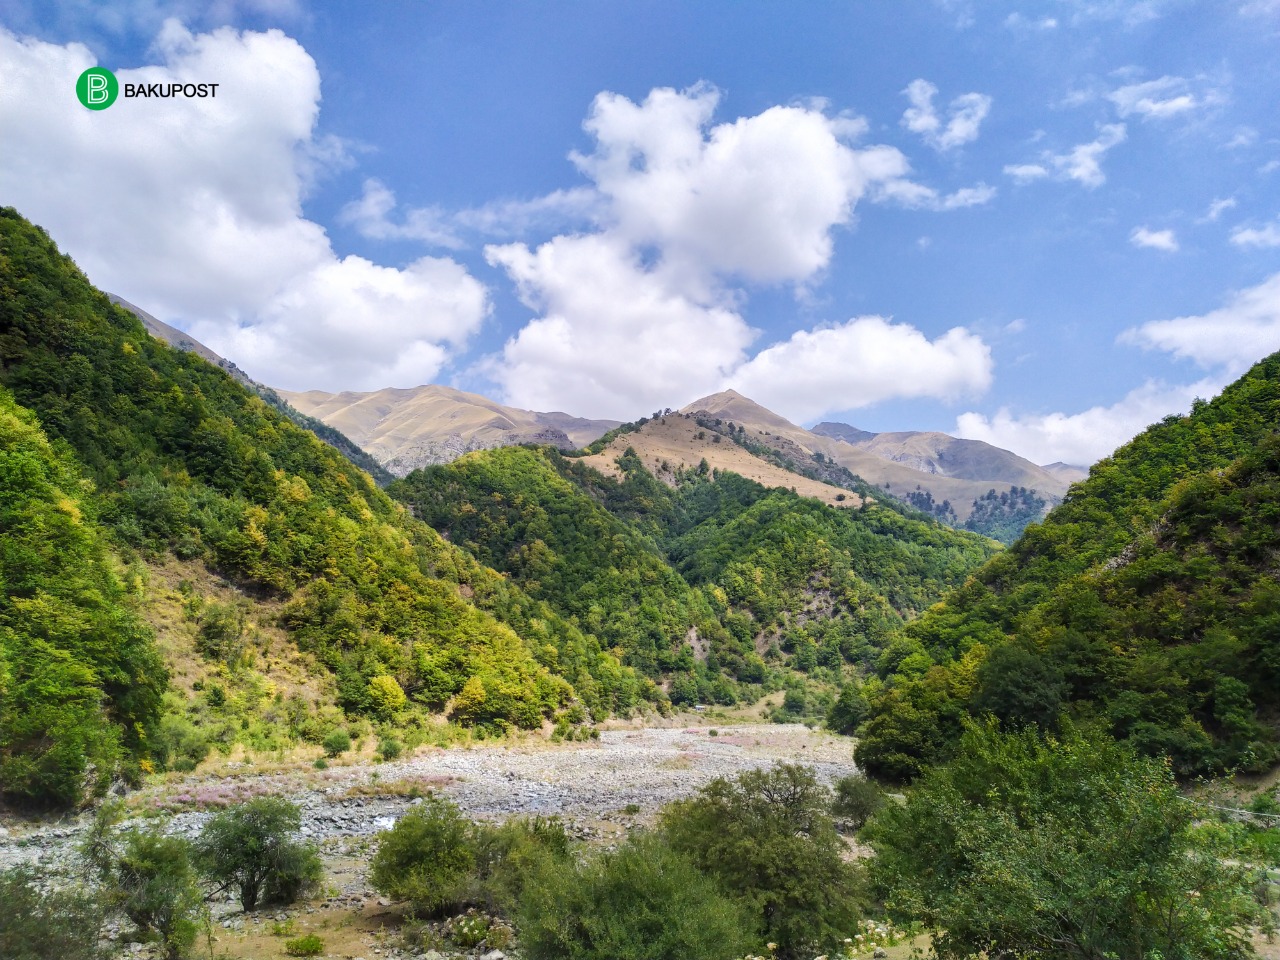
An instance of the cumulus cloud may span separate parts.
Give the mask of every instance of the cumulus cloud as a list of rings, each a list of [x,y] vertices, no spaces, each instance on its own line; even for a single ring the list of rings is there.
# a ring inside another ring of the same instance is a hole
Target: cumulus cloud
[[[764,349],[734,372],[728,383],[736,389],[793,420],[806,422],[831,412],[867,406],[888,399],[922,397],[953,399],[982,392],[992,383],[993,363],[990,350],[980,337],[959,326],[931,341],[917,328],[876,316],[854,318],[841,325],[809,331],[798,331],[787,340]]]
[[[615,235],[560,236],[531,251],[524,243],[487,247],[488,261],[507,270],[525,304],[542,314],[507,342],[500,356],[489,359],[484,370],[503,387],[506,402],[532,409],[590,410],[592,415],[631,420],[660,406],[676,405],[717,390],[727,374],[743,361],[756,332],[727,304],[705,301],[678,290],[668,277],[644,267],[628,244]]]
[[[341,150],[316,134],[321,82],[314,61],[297,42],[276,30],[256,34],[224,28],[198,35],[169,20],[152,46],[159,63],[115,71],[120,82],[219,82],[216,98],[156,102],[122,97],[107,111],[87,112],[72,95],[76,77],[95,60],[82,44],[52,45],[0,30],[0,127],[8,132],[0,160],[0,195],[50,231],[95,283],[192,332],[266,383],[291,388],[408,385],[431,380],[483,320],[489,304],[483,287],[453,261],[423,258],[399,270],[336,255],[323,228],[301,215],[302,198],[319,165],[341,160]],[[338,324],[338,308],[353,320]]]
[[[915,79],[903,92],[912,103],[902,117],[902,125],[922,137],[927,144],[939,151],[947,151],[976,140],[979,136],[981,124],[990,111],[992,100],[990,96],[973,92],[960,95],[953,99],[949,105],[945,125],[932,102],[939,90],[935,85],[923,79]]]
[[[1231,241],[1234,245],[1242,247],[1269,248],[1280,246],[1280,228],[1274,223],[1269,223],[1260,228],[1238,226],[1231,234]]]
[[[1063,462],[1078,465],[1088,465],[1105,456],[1152,424],[1171,414],[1186,412],[1197,397],[1210,398],[1222,388],[1219,380],[1208,379],[1187,385],[1168,385],[1151,380],[1110,406],[1096,406],[1079,413],[1017,414],[1004,407],[991,417],[971,411],[957,417],[956,434],[963,438],[983,441],[1013,451],[1040,464]]]
[[[584,125],[595,141],[592,152],[571,156],[594,190],[593,233],[558,236],[534,248],[522,243],[488,246],[485,256],[514,281],[522,301],[538,315],[479,368],[501,386],[505,400],[525,407],[587,409],[624,420],[722,388],[740,373],[752,381],[776,353],[748,362],[748,349],[756,335],[741,314],[745,283],[804,285],[828,266],[833,253],[834,231],[850,223],[859,198],[937,210],[956,209],[989,201],[995,190],[982,185],[945,194],[909,180],[910,166],[901,152],[886,145],[856,145],[867,124],[856,118],[828,115],[821,104],[781,106],[730,122],[712,124],[720,93],[703,84],[688,90],[655,89],[640,104],[611,92],[597,95]],[[928,355],[973,345],[951,333],[933,345],[913,330]],[[883,388],[918,397],[921,387],[888,377]],[[955,377],[932,377],[933,397],[954,389]],[[788,350],[800,352],[807,336],[829,339],[831,331],[796,334]],[[832,409],[848,409],[862,394],[855,392]],[[893,327],[900,339],[911,327]]]
[[[1175,252],[1180,248],[1175,234],[1172,229],[1152,230],[1145,226],[1135,227],[1130,236],[1130,243],[1137,247],[1157,249],[1167,252]]]
[[[1126,125],[1120,123],[1103,125],[1098,128],[1098,136],[1092,141],[1076,146],[1066,153],[1058,154],[1046,151],[1039,163],[1005,165],[1004,173],[1020,184],[1049,177],[1059,180],[1077,182],[1089,189],[1093,189],[1103,184],[1106,178],[1101,168],[1101,162],[1106,153],[1126,139]]]
[[[666,88],[653,90],[640,105],[612,92],[597,95],[584,126],[597,142],[593,153],[572,157],[606,200],[606,227],[632,245],[656,247],[669,265],[686,271],[738,277],[762,283],[802,280],[826,265],[832,256],[832,229],[848,222],[855,202],[874,183],[904,177],[910,167],[898,151],[881,146],[857,151],[846,141],[862,133],[866,124],[801,106],[773,107],[757,115],[707,128],[720,95],[708,85],[681,92]]]
[[[1280,273],[1276,273],[1259,285],[1234,293],[1222,307],[1204,314],[1150,322],[1123,332],[1119,341],[1170,352],[1176,357],[1189,359],[1202,367],[1220,369],[1226,378],[1233,379],[1258,360],[1280,348]]]

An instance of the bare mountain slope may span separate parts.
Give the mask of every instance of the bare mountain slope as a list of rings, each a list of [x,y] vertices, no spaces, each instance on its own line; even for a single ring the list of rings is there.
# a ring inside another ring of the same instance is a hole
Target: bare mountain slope
[[[585,446],[619,424],[615,421],[582,419],[562,412],[542,413],[508,407],[478,395],[435,384],[403,389],[389,388],[376,391],[331,393],[278,391],[292,406],[344,432],[394,474],[401,476],[420,466],[449,462],[470,451],[529,442],[548,443],[570,450]]]
[[[768,487],[782,487],[791,489],[801,496],[812,497],[835,507],[852,507],[861,505],[863,497],[846,489],[796,474],[765,460],[716,432],[701,428],[694,414],[681,411],[648,421],[633,431],[617,435],[600,452],[584,458],[583,462],[606,474],[617,476],[622,474],[616,463],[619,456],[630,447],[639,456],[645,468],[665,482],[674,483],[676,469],[695,470],[704,460],[710,469],[731,471]]]
[[[880,433],[870,433],[844,424],[820,423],[813,428],[812,433],[836,438],[888,460],[903,464],[923,472],[964,479],[1001,482],[1010,485],[1021,486],[1058,495],[1064,478],[1014,453],[981,441],[956,438],[940,432],[911,431]]]
[[[682,412],[712,417],[746,428],[748,437],[798,462],[812,461],[817,454],[844,467],[861,478],[904,499],[917,492],[930,494],[935,502],[950,501],[958,520],[963,522],[973,509],[973,503],[994,488],[998,493],[1014,485],[1033,488],[1046,497],[1061,498],[1070,482],[1008,452],[976,441],[960,441],[943,434],[885,434],[890,438],[912,437],[939,438],[931,445],[928,439],[915,443],[912,453],[898,440],[875,445],[876,435],[842,424],[822,425],[840,436],[852,438],[854,442],[799,427],[731,389],[697,400],[683,408]],[[938,462],[937,449],[952,449],[959,443],[967,452],[962,459],[957,452],[950,454],[967,475],[951,476],[937,470],[919,469],[927,461]],[[978,464],[986,462],[994,465],[979,470]],[[978,449],[967,448],[969,444],[978,444]]]

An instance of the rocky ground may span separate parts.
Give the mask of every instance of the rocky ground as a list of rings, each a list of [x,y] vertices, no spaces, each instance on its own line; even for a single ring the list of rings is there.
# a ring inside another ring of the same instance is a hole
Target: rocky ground
[[[395,918],[367,885],[366,868],[375,833],[388,828],[422,795],[431,790],[450,798],[474,818],[499,819],[521,814],[558,815],[582,838],[611,845],[631,826],[648,822],[662,805],[690,794],[713,778],[785,761],[812,765],[827,782],[853,771],[850,741],[797,725],[759,724],[719,728],[706,726],[606,730],[593,742],[554,745],[541,740],[423,751],[392,763],[343,765],[320,771],[303,762],[275,765],[223,763],[212,772],[168,777],[131,796],[129,807],[139,815],[169,813],[168,830],[195,837],[212,810],[237,799],[266,794],[286,795],[302,807],[302,833],[320,845],[327,867],[327,897],[287,914],[243,915],[232,901],[214,905],[214,918],[222,942],[236,945],[232,956],[280,956],[279,940],[272,941],[268,926],[293,919],[300,930],[325,929],[329,956],[396,957],[383,928]],[[77,870],[76,845],[89,823],[89,813],[51,822],[0,817],[0,869],[27,861],[52,880],[72,877]]]

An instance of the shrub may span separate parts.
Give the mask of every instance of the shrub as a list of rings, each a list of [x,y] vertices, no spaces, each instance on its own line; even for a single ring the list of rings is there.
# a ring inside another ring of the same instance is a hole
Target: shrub
[[[253,910],[260,903],[290,903],[317,887],[322,876],[322,864],[314,846],[295,842],[291,836],[300,826],[299,807],[280,797],[259,797],[214,815],[207,823],[196,845],[196,861],[203,874],[223,888],[236,888],[244,911]]]
[[[438,914],[447,908],[457,907],[465,901],[477,862],[476,844],[471,826],[454,804],[446,800],[432,796],[413,808],[388,831],[382,833],[370,866],[370,880],[375,889],[396,900],[408,901],[415,912],[428,915]]]
[[[318,770],[327,770],[329,765],[327,759],[322,757],[315,760],[313,764],[313,767]]]
[[[107,804],[99,811],[83,849],[86,860],[97,873],[107,905],[123,914],[143,932],[154,935],[158,939],[167,960],[177,960],[189,951],[202,927],[207,925],[208,917],[192,863],[190,843],[179,837],[164,836],[158,829],[117,831],[115,827],[123,809],[117,804]]]
[[[239,661],[244,651],[242,640],[246,622],[245,611],[237,605],[215,603],[208,605],[197,633],[196,646],[200,653],[208,659],[233,664]]]
[[[855,831],[861,829],[866,822],[884,803],[884,793],[878,785],[859,772],[842,778],[835,783],[835,795],[832,802],[832,812],[836,817],[849,822]]]
[[[101,956],[98,941],[103,919],[103,907],[95,896],[79,888],[43,890],[38,886],[39,875],[31,867],[23,866],[0,872],[0,956],[8,960],[97,960]]]
[[[339,728],[332,731],[322,740],[322,746],[327,756],[331,759],[335,758],[350,750],[352,745],[349,733],[344,729]]]
[[[661,829],[671,845],[748,906],[761,938],[776,943],[778,957],[793,958],[812,947],[838,943],[856,920],[859,909],[859,873],[842,859],[844,847],[830,814],[831,797],[810,768],[783,764],[768,770],[751,770],[732,780],[718,778],[705,786],[695,798],[670,804],[660,815]]]
[[[387,737],[380,740],[377,751],[380,758],[384,761],[391,761],[396,759],[403,753],[404,747],[403,743],[397,739],[391,737]]]
[[[519,902],[518,929],[525,956],[532,960],[725,960],[741,956],[752,946],[747,909],[725,896],[711,879],[657,837],[641,835],[630,840],[617,851],[599,854],[580,867],[569,861],[547,864],[532,874]]]
[[[475,826],[477,859],[473,899],[492,910],[514,911],[530,875],[550,864],[565,863],[570,859],[570,839],[560,819],[535,817],[510,820],[496,827],[483,824]]]
[[[302,937],[285,941],[285,953],[290,956],[301,957],[310,957],[317,956],[324,952],[324,942],[318,935],[310,934]]]
[[[877,853],[871,868],[888,891],[890,903],[932,929],[934,950],[940,958],[987,956],[1080,956],[1155,957],[1230,960],[1255,955],[1250,943],[1253,926],[1273,927],[1269,912],[1252,898],[1252,872],[1239,865],[1227,831],[1193,824],[1197,811],[1180,796],[1167,761],[1136,758],[1129,746],[1067,728],[1060,738],[1046,738],[1033,729],[1001,734],[994,722],[968,726],[954,763],[927,773],[903,806],[887,805],[867,828]]]
[[[167,713],[162,718],[150,740],[152,755],[162,768],[185,772],[193,770],[208,755],[210,748],[208,736],[200,730],[186,717],[179,714]]]

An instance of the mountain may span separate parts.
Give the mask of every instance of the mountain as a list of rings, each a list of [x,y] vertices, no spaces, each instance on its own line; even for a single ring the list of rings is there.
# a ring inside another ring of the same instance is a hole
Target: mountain
[[[113,294],[106,294],[111,302],[127,310],[140,320],[147,332],[178,350],[191,353],[222,369],[302,428],[308,430],[341,453],[356,466],[370,473],[381,486],[389,483],[392,477],[382,466],[359,446],[332,426],[302,413],[288,403],[274,390],[253,380],[233,362],[224,358],[190,335],[167,324],[133,304]]]
[[[0,799],[65,803],[67,779],[105,789],[112,779],[181,758],[194,763],[215,743],[228,750],[236,741],[271,750],[301,739],[317,740],[344,722],[375,722],[423,740],[443,718],[486,729],[533,728],[568,707],[604,715],[662,694],[553,610],[444,540],[376,486],[371,477],[275,409],[228,372],[150,335],[137,316],[97,291],[45,233],[11,208],[0,208],[0,397],[13,405],[0,462],[5,498],[0,563]],[[153,665],[162,654],[171,682]]]
[[[982,482],[1026,487],[1057,496],[1065,492],[1063,477],[1013,453],[980,441],[955,438],[943,433],[913,431],[881,433],[868,433],[844,424],[820,423],[813,428],[812,433],[837,439],[882,458],[928,474]]]
[[[1070,464],[1059,461],[1049,464],[1043,465],[1042,469],[1057,477],[1070,483],[1074,483],[1087,477],[1089,472],[1088,468]]]
[[[389,490],[440,533],[623,656],[623,662],[668,685],[672,702],[755,700],[763,683],[796,682],[796,674],[834,688],[846,665],[873,663],[890,631],[917,615],[995,551],[991,542],[850,494],[841,510],[789,489],[771,489],[703,459],[689,468],[653,459],[653,454],[689,437],[698,426],[687,416],[671,414],[620,429],[595,451],[567,457],[551,447],[500,448],[470,453],[452,462],[415,471]],[[729,441],[699,443],[736,466],[752,456]]]
[[[1280,356],[1269,356],[1210,402],[1197,401],[1189,415],[1167,417],[1097,464],[1050,514],[944,601],[905,628],[878,669],[884,681],[862,730],[858,762],[885,777],[906,778],[948,756],[963,716],[990,713],[1010,724],[1054,725],[1061,713],[1102,724],[1143,752],[1170,757],[1180,776],[1264,770],[1280,756],[1275,718],[1280,705],[1280,443]]]
[[[403,476],[416,467],[448,462],[469,451],[529,443],[546,443],[566,449],[581,448],[620,424],[616,421],[585,419],[558,412],[545,413],[522,410],[502,405],[481,396],[438,385],[427,385],[414,388],[342,393],[277,391],[295,408],[342,431],[393,474]]]
[[[826,433],[797,426],[731,389],[692,402],[680,411],[717,426],[730,426],[734,437],[780,462],[807,471],[833,464],[906,503],[945,522],[1009,542],[1030,522],[1037,519],[1067,490],[1068,482],[1013,454],[976,441],[965,441],[934,433],[873,434],[844,424],[823,424]]]
[[[835,507],[857,507],[872,493],[865,485],[860,493],[816,476],[805,476],[795,470],[795,465],[769,458],[766,449],[752,450],[691,413],[679,412],[643,420],[611,432],[586,448],[587,457],[582,461],[604,474],[622,476],[617,460],[630,449],[652,474],[673,484],[677,473],[693,471],[704,461],[709,469],[732,472],[767,487],[785,488]]]

